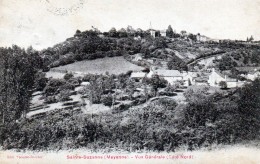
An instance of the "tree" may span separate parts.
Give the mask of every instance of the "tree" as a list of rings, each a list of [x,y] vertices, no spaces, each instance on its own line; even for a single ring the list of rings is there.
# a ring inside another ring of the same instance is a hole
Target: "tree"
[[[74,77],[73,73],[69,72],[70,73],[66,73],[64,76],[64,79],[67,81],[73,77]]]
[[[166,31],[166,36],[172,38],[174,33],[172,28],[171,25],[169,25],[167,30]]]
[[[225,81],[221,81],[220,80],[219,85],[221,88],[222,89],[226,89],[227,87],[227,83]]]
[[[109,95],[103,95],[101,96],[101,100],[100,101],[106,106],[112,106],[113,102],[113,97],[110,93]]]
[[[75,34],[74,37],[78,37],[81,36],[81,31],[77,29]]]
[[[133,27],[128,25],[127,29],[126,30],[129,36],[134,36],[135,32],[136,32]]]
[[[46,76],[46,73],[42,72],[38,72],[35,76],[35,79],[34,86],[37,91],[42,91],[45,87],[48,81],[48,78],[44,77]]]
[[[167,46],[167,44],[165,40],[163,39],[165,38],[158,37],[154,39],[153,43],[154,47],[159,48],[166,48]]]
[[[162,88],[166,87],[167,83],[168,82],[164,79],[159,77],[160,76],[156,74],[154,75],[153,75],[150,81],[152,86],[152,87],[157,94],[158,88]]]
[[[238,121],[242,122],[241,123],[241,135],[243,135],[254,138],[258,135],[259,137],[260,127],[260,79],[258,78],[255,80],[250,84],[245,85],[244,87],[239,90],[239,97],[238,104],[239,112],[240,116]]]
[[[123,28],[121,28],[118,32],[119,37],[127,37],[127,33],[125,29]]]
[[[186,35],[188,33],[184,30],[181,31],[182,36]]]
[[[186,63],[181,60],[183,59],[181,59],[175,55],[173,55],[169,62],[167,64],[168,69],[174,70],[178,70],[182,71],[182,70],[186,71],[188,69]]]
[[[198,40],[197,39],[196,35],[192,34],[189,34],[188,37],[189,38],[194,41]]]
[[[248,40],[250,42],[252,42],[254,39],[252,35],[251,36]]]
[[[41,61],[38,52],[32,49],[33,48],[28,48],[27,51],[15,45],[10,48],[0,48],[0,108],[2,120],[2,123],[11,122],[25,115],[29,108],[29,103],[36,73],[41,67]]]
[[[115,28],[113,26],[109,31],[109,36],[112,37],[117,37],[118,35],[118,34]]]

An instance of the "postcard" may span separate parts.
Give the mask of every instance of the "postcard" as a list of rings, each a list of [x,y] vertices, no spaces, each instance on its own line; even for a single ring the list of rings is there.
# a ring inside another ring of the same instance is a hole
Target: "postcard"
[[[260,162],[260,116],[260,0],[82,0],[0,0],[0,164],[20,163],[18,164],[72,163],[153,163],[206,164],[233,163],[240,164]]]

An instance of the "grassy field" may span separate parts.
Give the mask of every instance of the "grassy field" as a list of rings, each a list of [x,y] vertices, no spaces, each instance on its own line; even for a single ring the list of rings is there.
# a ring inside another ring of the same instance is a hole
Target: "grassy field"
[[[139,71],[143,69],[143,67],[138,66],[131,63],[127,61],[122,57],[113,57],[109,58],[105,58],[92,60],[89,60],[77,62],[63,66],[57,67],[51,70],[65,71],[67,70],[68,71],[80,73],[85,73],[100,74],[104,74],[106,71],[110,73],[111,74],[116,74],[125,73],[130,70],[135,71]]]

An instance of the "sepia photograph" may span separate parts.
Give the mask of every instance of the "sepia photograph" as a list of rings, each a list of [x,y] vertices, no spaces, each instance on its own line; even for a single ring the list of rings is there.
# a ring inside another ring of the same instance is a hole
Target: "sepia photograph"
[[[93,163],[138,163],[219,164],[260,164],[260,0],[0,0],[0,164],[18,164]]]

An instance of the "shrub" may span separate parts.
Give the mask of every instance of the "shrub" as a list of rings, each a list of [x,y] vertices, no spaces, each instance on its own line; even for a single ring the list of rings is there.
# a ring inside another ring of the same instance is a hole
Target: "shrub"
[[[177,102],[175,100],[167,98],[162,98],[158,100],[158,102],[159,104],[164,106],[166,109],[167,110],[174,110],[177,105]]]
[[[101,101],[100,99],[101,103],[102,103],[106,106],[112,106],[113,102],[113,98],[111,94],[107,95],[105,95],[101,96]]]
[[[219,84],[219,85],[221,88],[222,89],[226,89],[227,87],[227,83],[225,81],[221,81]]]
[[[83,77],[82,81],[83,81],[87,82],[92,81],[96,79],[96,76],[93,74],[87,74]]]
[[[169,85],[165,88],[165,92],[175,92],[177,88],[176,85]]]
[[[46,96],[54,95],[59,93],[60,91],[65,90],[74,90],[75,86],[67,82],[63,79],[51,79],[47,84],[45,88],[44,87],[44,92]]]
[[[64,83],[66,84],[60,86],[59,89],[59,91],[66,90],[74,90],[75,88],[76,87],[72,84],[68,82]]]
[[[58,101],[66,101],[70,100],[70,96],[71,94],[70,90],[64,90],[60,91],[60,92],[58,96]]]
[[[41,72],[39,72],[36,74],[35,83],[34,81],[34,86],[36,90],[41,91],[44,89],[47,84],[48,80],[49,79],[45,77],[45,73]]]
[[[165,79],[161,78],[157,75],[153,75],[152,77],[148,82],[152,85],[153,89],[157,92],[158,88],[162,88],[166,87],[168,83]]]
[[[80,85],[81,80],[77,78],[70,78],[67,82],[75,87]]]
[[[48,104],[55,103],[57,102],[57,100],[55,96],[46,96],[45,98],[45,102]]]
[[[72,78],[73,77],[75,76],[71,73],[66,73],[64,76],[64,78],[66,81]]]

